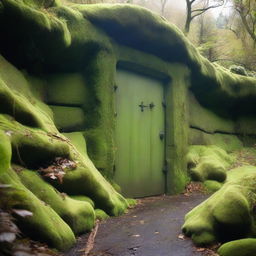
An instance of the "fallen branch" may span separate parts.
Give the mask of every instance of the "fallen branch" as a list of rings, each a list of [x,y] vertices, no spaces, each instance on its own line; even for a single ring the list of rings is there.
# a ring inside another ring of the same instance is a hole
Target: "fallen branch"
[[[94,245],[95,238],[97,234],[99,223],[99,219],[98,221],[97,219],[96,224],[94,228],[91,232],[88,238],[87,243],[85,248],[80,251],[84,251],[84,252],[83,256],[88,256],[92,249],[93,249]]]

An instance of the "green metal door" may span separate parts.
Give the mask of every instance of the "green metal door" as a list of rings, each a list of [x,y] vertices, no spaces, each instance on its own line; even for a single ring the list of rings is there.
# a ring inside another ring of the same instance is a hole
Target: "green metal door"
[[[165,119],[165,114],[163,104],[164,90],[162,81],[127,71],[122,70],[118,70],[116,80],[117,87],[116,92],[116,158],[114,179],[122,187],[122,192],[125,196],[136,197],[140,197],[154,195],[158,195],[164,193],[165,187],[165,177],[163,172],[165,139],[164,141]]]

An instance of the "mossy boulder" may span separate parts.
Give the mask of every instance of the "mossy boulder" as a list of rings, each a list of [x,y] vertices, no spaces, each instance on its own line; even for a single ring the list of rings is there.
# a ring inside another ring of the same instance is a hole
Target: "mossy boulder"
[[[195,145],[189,147],[189,151],[187,155],[187,163],[188,167],[192,180],[197,181],[216,180],[214,181],[224,182],[226,178],[226,171],[234,159],[229,155],[222,149],[216,146],[205,146]]]
[[[188,236],[192,238],[193,242],[198,245],[206,245],[220,241],[229,241],[255,235],[254,221],[255,215],[253,208],[255,203],[256,193],[255,187],[256,177],[256,167],[249,166],[239,167],[228,172],[227,182],[215,193],[211,197],[188,213],[185,218],[185,223],[182,228],[183,232]]]
[[[254,238],[249,238],[245,239],[242,239],[233,241],[226,243],[219,248],[218,250],[218,254],[221,256],[252,256],[256,255],[256,239]]]
[[[110,216],[103,211],[104,210],[99,209],[95,209],[96,219],[101,220],[105,220],[109,218]]]

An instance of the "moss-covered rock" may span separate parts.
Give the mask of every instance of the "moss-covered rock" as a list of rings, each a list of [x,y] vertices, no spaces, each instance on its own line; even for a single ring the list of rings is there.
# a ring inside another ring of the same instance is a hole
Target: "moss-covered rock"
[[[95,209],[96,219],[101,220],[105,220],[109,218],[109,215],[104,212],[103,210],[99,209]]]
[[[53,112],[53,118],[57,128],[61,131],[69,132],[72,131],[79,131],[84,130],[86,120],[85,118],[85,114],[82,109],[83,108],[78,107],[56,106],[50,106]]]
[[[124,212],[128,205],[127,201],[104,179],[87,156],[86,144],[82,133],[67,133],[68,138],[59,133],[47,109],[43,107],[44,103],[40,102],[40,96],[34,97],[28,86],[22,94],[22,89],[13,85],[14,79],[8,79],[3,74],[3,81],[0,69],[0,136],[1,140],[0,147],[0,183],[12,185],[9,196],[15,208],[27,209],[33,213],[32,217],[18,220],[19,225],[23,231],[26,230],[26,234],[34,237],[60,250],[64,250],[72,246],[75,241],[74,235],[92,229],[95,220],[94,201],[96,206],[102,209],[111,215],[118,215]],[[42,167],[46,168],[57,158],[63,158],[75,163],[75,167],[71,169],[65,169],[63,183],[56,181],[52,181],[46,178],[42,179],[37,171]],[[12,72],[22,78],[25,85],[29,83],[22,74],[14,68],[9,68],[11,77]],[[69,192],[74,195],[82,195],[74,200],[63,192]],[[81,201],[82,197],[89,199]],[[9,63],[4,65],[8,67]]]
[[[71,228],[75,234],[78,234],[92,229],[94,225],[95,218],[95,214],[93,208],[90,203],[85,201],[77,200],[73,197],[73,199],[63,193],[60,193],[49,184],[44,181],[35,171],[23,170],[19,173],[20,181],[38,198],[42,201],[49,205]]]
[[[256,239],[254,238],[249,238],[245,239],[242,239],[233,241],[226,243],[219,248],[218,250],[218,254],[221,256],[252,256],[256,255]]]
[[[9,169],[0,175],[0,182],[3,184],[9,184],[12,186],[12,190],[9,190],[8,194],[9,198],[13,201],[12,207],[20,209],[25,209],[33,213],[32,217],[18,219],[18,223],[22,230],[28,235],[32,237],[37,237],[37,239],[47,243],[51,246],[61,250],[67,249],[73,245],[75,241],[75,237],[71,229],[67,223],[48,205],[43,201],[42,201],[23,185],[20,180],[17,174],[13,170]]]
[[[255,192],[256,168],[251,166],[239,167],[228,172],[228,178],[226,183],[215,193],[208,199],[195,208],[186,215],[185,222],[182,229],[186,235],[192,238],[193,242],[199,245],[205,245],[220,241],[229,241],[255,235],[254,221],[255,215],[253,209],[255,202],[256,195]]]
[[[234,160],[231,156],[230,156],[222,149],[215,146],[205,146],[193,145],[195,146],[190,146],[189,151],[187,155],[188,167],[192,180],[197,181],[213,180],[221,182],[224,182],[226,178],[226,170]]]
[[[217,191],[222,187],[223,183],[213,180],[206,180],[203,184],[205,188],[208,192],[215,192]]]

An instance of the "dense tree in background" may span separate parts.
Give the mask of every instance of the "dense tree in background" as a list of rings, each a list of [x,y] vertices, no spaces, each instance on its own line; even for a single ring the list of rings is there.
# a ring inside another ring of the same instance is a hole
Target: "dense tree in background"
[[[235,10],[238,12],[241,18],[242,23],[245,29],[250,36],[254,43],[254,47],[256,44],[256,1],[254,0],[233,0]]]
[[[225,1],[223,0],[219,0],[213,1],[213,3],[211,5],[209,0],[186,0],[186,20],[184,30],[186,34],[188,34],[190,30],[190,26],[193,19],[203,14],[209,10],[215,8],[219,7],[223,5]]]

